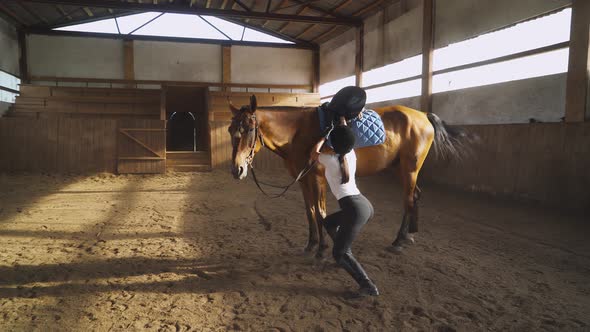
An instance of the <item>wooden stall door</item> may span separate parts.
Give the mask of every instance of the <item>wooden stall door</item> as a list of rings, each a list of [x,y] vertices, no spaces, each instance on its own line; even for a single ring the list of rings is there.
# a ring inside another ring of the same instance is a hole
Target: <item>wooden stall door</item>
[[[165,121],[157,120],[131,120],[127,121],[121,121],[118,131],[118,161],[117,170],[119,174],[136,173],[165,173],[166,163],[165,157],[166,151],[166,136]]]

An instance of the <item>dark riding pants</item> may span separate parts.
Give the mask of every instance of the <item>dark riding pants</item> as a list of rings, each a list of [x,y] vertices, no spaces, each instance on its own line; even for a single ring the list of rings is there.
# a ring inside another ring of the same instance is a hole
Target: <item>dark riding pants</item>
[[[363,268],[356,260],[352,254],[351,249],[354,240],[360,232],[361,228],[373,217],[374,213],[373,207],[369,201],[362,195],[354,195],[342,198],[338,201],[341,210],[332,214],[327,216],[324,221],[324,225],[328,233],[334,242],[333,251],[333,256],[336,262],[342,267],[362,286],[370,281]]]

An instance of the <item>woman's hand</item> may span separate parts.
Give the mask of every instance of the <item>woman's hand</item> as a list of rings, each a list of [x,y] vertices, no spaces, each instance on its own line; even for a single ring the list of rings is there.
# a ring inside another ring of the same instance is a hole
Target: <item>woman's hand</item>
[[[310,161],[313,162],[314,162],[318,161],[320,154],[320,152],[315,150],[312,150],[310,154]]]

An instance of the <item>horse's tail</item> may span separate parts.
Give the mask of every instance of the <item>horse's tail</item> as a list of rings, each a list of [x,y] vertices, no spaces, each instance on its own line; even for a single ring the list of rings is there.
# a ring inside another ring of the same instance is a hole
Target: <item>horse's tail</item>
[[[456,126],[451,126],[447,124],[435,114],[431,112],[427,113],[427,118],[434,128],[435,136],[433,145],[437,156],[443,159],[462,159],[471,153],[470,145],[479,139],[474,135],[463,128]]]

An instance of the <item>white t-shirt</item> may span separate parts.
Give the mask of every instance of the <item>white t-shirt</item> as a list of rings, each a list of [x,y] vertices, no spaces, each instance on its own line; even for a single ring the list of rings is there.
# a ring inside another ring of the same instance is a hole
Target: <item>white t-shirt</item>
[[[347,196],[356,195],[361,194],[357,187],[355,179],[356,165],[356,155],[353,149],[352,151],[345,155],[345,159],[347,160],[350,179],[348,183],[342,185],[342,177],[338,155],[321,153],[319,157],[319,161],[325,168],[325,175],[330,188],[337,200]]]

